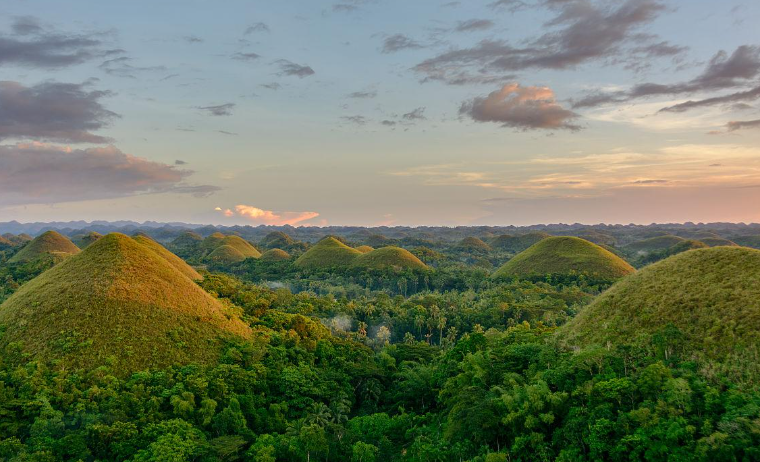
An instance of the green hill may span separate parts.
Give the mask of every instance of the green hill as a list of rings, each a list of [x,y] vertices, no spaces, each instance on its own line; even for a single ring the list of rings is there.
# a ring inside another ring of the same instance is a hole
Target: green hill
[[[739,236],[732,238],[733,242],[737,243],[739,245],[753,248],[760,249],[760,235],[750,235],[748,236]]]
[[[208,294],[167,260],[148,246],[122,234],[113,233],[105,236],[80,253],[67,259],[24,285],[0,306],[0,324],[6,328],[0,346],[17,341],[23,351],[36,358],[55,361],[68,368],[91,367],[115,360],[114,370],[126,374],[131,371],[189,363],[212,363],[217,359],[220,346],[224,338],[232,336],[247,337],[251,331],[230,309]]]
[[[615,279],[635,271],[633,267],[619,257],[595,244],[576,237],[552,237],[540,241],[511,259],[494,273],[493,277],[525,276],[555,274],[584,274],[607,279]]]
[[[247,241],[240,237],[235,235],[228,235],[230,236],[225,236],[221,242],[221,245],[229,246],[235,248],[239,252],[246,258],[257,258],[261,257],[261,253],[251,244]]]
[[[675,349],[682,348],[685,352],[684,359],[697,358],[715,361],[728,369],[736,367],[746,371],[748,367],[754,368],[753,376],[760,377],[757,359],[760,341],[760,251],[741,247],[717,247],[688,251],[651,265],[619,281],[584,309],[559,332],[559,337],[566,346],[582,346],[591,344],[608,345],[638,342],[642,336],[645,340],[671,324],[681,331],[683,339],[672,338]]]
[[[491,247],[498,250],[513,252],[521,252],[538,242],[552,236],[544,232],[532,232],[521,235],[501,235],[496,237],[491,240]]]
[[[75,245],[81,249],[83,249],[101,238],[103,236],[99,233],[94,231],[85,234],[81,234],[73,236],[72,241]]]
[[[16,244],[15,244],[4,236],[0,236],[0,250],[15,247]]]
[[[69,256],[79,253],[80,249],[75,245],[66,237],[55,231],[47,231],[26,244],[26,245],[8,261],[11,263],[26,263],[44,260],[60,261]]]
[[[491,246],[490,246],[482,240],[476,237],[469,236],[465,238],[457,244],[457,248],[461,250],[472,252],[488,252],[492,250]]]
[[[192,280],[199,280],[204,278],[199,273],[179,257],[151,238],[146,236],[137,236],[132,239],[138,243],[150,249],[163,258],[176,269]]]
[[[353,266],[358,268],[373,269],[383,269],[387,268],[423,270],[428,268],[423,262],[407,250],[393,246],[386,246],[360,255],[355,258],[353,262]]]
[[[738,246],[738,244],[730,240],[724,238],[718,237],[709,237],[700,239],[700,241],[710,247],[727,246]]]
[[[277,261],[286,261],[290,259],[291,255],[281,249],[275,248],[276,249],[271,249],[263,253],[260,257],[262,261],[268,261],[272,262]]]
[[[205,251],[210,251],[220,246],[225,237],[225,235],[219,232],[215,232],[207,237],[201,242],[201,246]]]
[[[369,236],[363,241],[369,246],[378,247],[388,245],[393,242],[393,240],[383,235],[379,234],[373,234]]]
[[[292,237],[285,233],[280,231],[274,231],[267,234],[262,240],[260,244],[263,248],[269,249],[282,248],[286,248],[296,243],[296,242]]]
[[[229,245],[220,245],[211,252],[204,258],[206,261],[221,264],[236,263],[245,260],[247,257],[234,247]]]
[[[681,237],[673,235],[663,235],[631,243],[624,248],[627,250],[638,252],[648,252],[664,250],[687,240]]]
[[[335,237],[330,236],[323,239],[313,246],[296,260],[295,265],[304,268],[312,268],[310,269],[337,267],[346,267],[352,264],[354,259],[363,253],[355,249],[350,247],[336,239]]]
[[[615,237],[605,233],[603,233],[593,229],[589,229],[582,234],[577,237],[579,237],[593,243],[598,244],[596,245],[614,246],[617,244],[617,240]]]
[[[200,245],[203,240],[202,236],[194,232],[190,231],[186,231],[172,241],[170,245],[180,248],[196,247],[196,246]]]
[[[362,253],[367,253],[372,251],[375,250],[374,248],[368,245],[362,245],[355,248]]]

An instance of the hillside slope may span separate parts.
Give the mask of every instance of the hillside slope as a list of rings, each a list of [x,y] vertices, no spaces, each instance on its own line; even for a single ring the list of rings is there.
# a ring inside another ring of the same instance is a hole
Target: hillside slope
[[[80,249],[66,237],[55,231],[47,231],[26,244],[26,245],[8,261],[11,263],[25,263],[49,259],[59,261],[69,256],[79,253]]]

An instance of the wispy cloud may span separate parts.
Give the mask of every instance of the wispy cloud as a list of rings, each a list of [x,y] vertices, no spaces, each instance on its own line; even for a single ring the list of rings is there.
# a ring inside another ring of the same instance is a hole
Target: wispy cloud
[[[218,207],[214,210],[229,218],[236,217],[241,217],[252,223],[278,226],[287,225],[297,225],[306,222],[319,216],[320,214],[316,212],[281,212],[262,209],[251,205],[239,204],[232,208],[225,208]]]
[[[226,104],[207,106],[200,106],[195,108],[205,112],[207,115],[216,116],[228,116],[232,115],[232,111],[236,105],[235,103],[224,103]]]
[[[280,68],[280,75],[291,76],[295,76],[301,78],[308,77],[315,74],[315,72],[310,66],[297,64],[287,60],[280,60],[276,62]]]

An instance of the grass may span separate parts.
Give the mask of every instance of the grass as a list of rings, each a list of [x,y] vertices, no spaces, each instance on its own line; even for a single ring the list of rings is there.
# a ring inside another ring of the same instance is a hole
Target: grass
[[[540,241],[511,259],[495,272],[493,277],[514,277],[555,274],[584,274],[607,279],[615,279],[636,271],[633,267],[621,258],[595,244],[576,237],[551,237]]]
[[[651,265],[619,281],[588,306],[558,332],[558,339],[567,346],[610,345],[635,342],[643,336],[647,337],[662,331],[668,324],[677,327],[683,334],[682,348],[687,359],[696,358],[723,364],[728,369],[733,368],[760,379],[757,368],[760,339],[760,251],[741,247],[715,247],[688,251]]]
[[[367,253],[372,251],[375,250],[374,248],[368,245],[362,245],[355,248],[362,253]]]
[[[229,245],[221,245],[216,248],[205,257],[205,260],[217,263],[227,264],[228,263],[236,263],[244,260],[247,258],[241,252],[234,247]]]
[[[78,254],[81,250],[66,237],[55,231],[47,231],[26,244],[26,245],[8,261],[11,263],[27,263],[37,261],[43,259],[50,259],[59,260],[68,256]]]
[[[387,246],[360,255],[353,260],[353,267],[372,269],[383,269],[387,268],[423,270],[429,268],[423,262],[407,250],[393,246]]]
[[[251,329],[239,319],[232,308],[209,295],[165,258],[147,245],[122,234],[113,233],[102,238],[80,253],[67,259],[24,285],[0,306],[0,325],[7,327],[1,343],[17,342],[23,351],[38,359],[56,361],[63,366],[74,368],[90,368],[112,360],[121,373],[150,368],[162,368],[173,364],[212,363],[218,358],[219,345],[229,336],[248,337]]]
[[[224,236],[220,244],[228,246],[235,248],[239,252],[246,258],[257,258],[261,257],[261,253],[251,244],[247,241],[240,237],[235,235]]]
[[[85,249],[88,246],[101,238],[102,234],[93,231],[86,234],[77,235],[72,238],[72,242],[76,245],[81,249]]]
[[[192,231],[188,231],[183,233],[179,236],[173,240],[171,244],[178,247],[191,247],[199,245],[203,240],[202,236]]]
[[[727,246],[738,246],[738,244],[730,240],[724,238],[718,237],[708,237],[700,239],[700,241],[710,247]]]
[[[751,235],[747,236],[738,236],[733,238],[732,240],[739,245],[753,248],[760,249],[760,235]]]
[[[225,237],[225,235],[219,232],[214,232],[214,233],[205,238],[202,242],[201,247],[207,251],[211,251],[216,248],[220,246]]]
[[[195,281],[203,278],[199,273],[179,257],[171,252],[162,245],[151,238],[146,236],[135,236],[132,240],[148,248],[156,253],[163,258],[175,268],[190,279]]]
[[[285,233],[280,231],[274,231],[267,234],[262,240],[260,245],[264,248],[271,249],[279,248],[288,247],[292,245],[296,242],[292,237]]]
[[[352,264],[357,257],[363,254],[358,250],[352,248],[341,242],[334,237],[330,236],[321,240],[298,258],[295,263],[296,266],[314,269],[336,267],[346,267]]]
[[[286,251],[276,248],[275,249],[271,249],[263,253],[260,257],[262,261],[285,261],[290,259],[292,257]]]
[[[7,248],[15,247],[16,244],[15,244],[4,236],[0,236],[0,249]]]
[[[675,245],[685,241],[687,239],[673,235],[663,235],[654,237],[631,243],[624,248],[627,250],[644,253],[648,252],[664,250],[672,247]]]
[[[544,232],[533,232],[520,235],[501,235],[492,239],[491,243],[491,247],[498,250],[513,252],[521,252],[538,242],[552,236]]]

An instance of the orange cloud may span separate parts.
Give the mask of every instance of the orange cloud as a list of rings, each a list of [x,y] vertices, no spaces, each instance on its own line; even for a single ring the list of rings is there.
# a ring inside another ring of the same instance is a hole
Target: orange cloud
[[[258,224],[275,225],[292,225],[301,224],[306,221],[310,220],[319,216],[318,212],[279,212],[263,209],[248,205],[241,204],[235,206],[234,210],[217,207],[215,210],[222,213],[227,217],[240,216]]]

